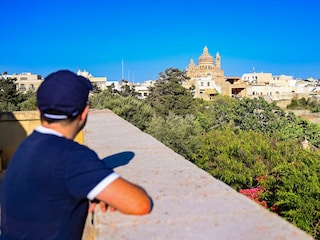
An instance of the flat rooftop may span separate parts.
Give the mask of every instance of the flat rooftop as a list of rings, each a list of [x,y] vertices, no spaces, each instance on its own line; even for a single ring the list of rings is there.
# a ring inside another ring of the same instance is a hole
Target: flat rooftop
[[[257,239],[298,240],[311,239],[313,238],[272,212],[270,212],[245,196],[237,192],[224,183],[216,179],[167,147],[149,135],[141,131],[109,110],[91,110],[89,116],[87,125],[84,130],[85,144],[96,151],[101,158],[114,155],[108,160],[113,166],[120,165],[114,169],[125,178],[144,187],[154,199],[154,208],[151,214],[144,216],[132,216],[124,215],[118,212],[113,213],[109,212],[103,213],[97,208],[93,217],[94,225],[89,227],[94,231],[94,239],[100,240],[109,239],[181,239],[185,240],[192,239]]]

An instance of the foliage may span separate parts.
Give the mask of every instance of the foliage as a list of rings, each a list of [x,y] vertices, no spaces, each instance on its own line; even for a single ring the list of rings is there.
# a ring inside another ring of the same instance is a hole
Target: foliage
[[[12,112],[17,110],[17,106],[10,102],[8,102],[0,101],[0,112]]]
[[[35,110],[37,109],[37,105],[36,94],[34,91],[27,91],[26,93],[22,94],[22,101],[18,104],[20,111],[24,111]]]
[[[194,102],[192,93],[181,85],[185,81],[188,79],[185,71],[181,71],[176,68],[167,68],[164,73],[159,73],[159,78],[156,82],[154,86],[150,88],[150,92],[146,100],[151,106],[159,116],[168,116],[170,112],[172,112],[178,115],[184,116],[193,112],[193,102]]]
[[[169,147],[187,159],[190,159],[192,154],[197,147],[198,138],[201,134],[201,129],[196,124],[194,115],[188,115],[184,117],[175,114],[169,111],[169,115],[165,118],[158,116],[154,116],[150,124],[146,130],[146,132],[150,134]]]
[[[107,90],[105,90],[100,93],[92,95],[90,97],[90,102],[91,108],[95,108],[100,109],[107,108],[111,110],[115,113],[133,124],[142,130],[146,129],[154,114],[153,109],[147,104],[145,102],[134,97],[128,96],[126,97],[111,93]]]
[[[36,96],[35,92],[31,91],[27,91],[26,93],[22,93],[17,90],[16,87],[15,83],[16,79],[14,78],[5,78],[1,76],[0,77],[0,111],[5,112],[9,112],[23,110],[35,110],[37,109],[36,102]]]
[[[287,109],[294,110],[310,110],[310,111],[315,113],[316,112],[320,112],[320,103],[314,100],[310,99],[300,98],[302,99],[299,99],[295,98],[291,100],[290,104],[287,105]]]
[[[245,98],[239,101],[235,107],[235,126],[239,127],[243,130],[251,130],[258,131],[264,133],[269,133],[271,134],[278,131],[279,128],[286,124],[285,114],[283,110],[276,106],[275,103],[271,103],[266,102],[263,98],[259,98],[251,99]]]
[[[0,111],[14,111],[19,110],[18,105],[20,99],[20,95],[16,88],[15,81],[17,79],[11,78],[6,78],[1,75],[0,76]]]
[[[285,142],[281,142],[278,146],[281,152],[273,153],[272,157],[278,158],[272,165],[267,176],[262,183],[265,190],[263,196],[263,198],[267,200],[267,204],[281,216],[310,234],[316,239],[320,239],[320,183],[319,181],[320,163],[319,159],[320,155],[319,151],[307,151],[300,148],[294,148],[294,146],[287,141]]]
[[[237,190],[248,194],[252,194],[252,190],[258,190],[251,197],[260,204],[266,206],[297,226],[319,239],[320,223],[320,181],[319,177],[320,169],[320,153],[318,150],[314,151],[303,150],[297,139],[288,139],[283,142],[257,131],[250,131],[235,130],[229,126],[224,129],[212,130],[198,138],[199,142],[197,150],[193,155],[192,161],[197,165],[215,177],[221,180]]]
[[[264,175],[267,171],[266,166],[268,163],[270,155],[270,149],[269,139],[259,132],[239,130],[236,132],[229,126],[217,130],[213,130],[198,137],[199,144],[191,159],[194,163],[215,177],[221,180],[237,190],[247,188],[255,187],[257,183],[255,179],[260,176]]]
[[[139,95],[138,91],[137,93],[134,86],[130,86],[126,84],[125,84],[121,86],[121,91],[118,91],[117,93],[122,96],[125,97],[137,97]]]
[[[241,100],[227,97],[225,96],[219,96],[208,102],[197,101],[197,121],[199,125],[207,131],[214,129],[222,128],[228,125],[236,129],[240,129],[244,131],[257,131],[281,140],[285,140],[294,138],[300,141],[307,140],[316,147],[320,147],[320,126],[295,116],[292,112],[286,113],[274,103],[267,103],[263,98],[255,99],[251,99],[245,98]]]
[[[93,89],[92,92],[97,94],[101,92],[101,88],[98,86],[96,82],[92,82]]]
[[[229,123],[234,123],[235,116],[234,114],[234,110],[238,101],[236,99],[225,96],[217,96],[211,101],[202,101],[196,100],[197,116],[197,121],[199,125],[207,131],[225,126],[231,124]]]
[[[301,118],[296,116],[291,112],[289,112],[286,116],[286,120],[283,124],[278,126],[278,135],[280,140],[288,140],[294,138],[299,140],[300,141],[307,140],[315,147],[320,148],[320,127],[318,124],[312,123],[306,120],[301,119]]]

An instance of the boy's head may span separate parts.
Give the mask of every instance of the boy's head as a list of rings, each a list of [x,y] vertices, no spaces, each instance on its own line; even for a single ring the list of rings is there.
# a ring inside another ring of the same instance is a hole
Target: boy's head
[[[62,120],[64,119],[73,118],[81,113],[88,103],[88,97],[89,93],[93,88],[90,82],[87,78],[78,75],[68,70],[61,70],[56,72],[52,73],[46,77],[42,83],[37,91],[37,104],[42,116],[47,119],[56,120]]]

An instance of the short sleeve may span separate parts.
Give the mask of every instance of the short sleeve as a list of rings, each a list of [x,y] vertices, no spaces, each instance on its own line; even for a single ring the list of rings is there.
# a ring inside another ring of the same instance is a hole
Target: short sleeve
[[[79,144],[70,151],[69,155],[66,161],[65,172],[65,177],[66,185],[68,189],[72,196],[78,199],[87,198],[89,192],[93,190],[100,182],[106,179],[114,177],[114,171],[106,166],[99,158],[95,152],[85,146]]]

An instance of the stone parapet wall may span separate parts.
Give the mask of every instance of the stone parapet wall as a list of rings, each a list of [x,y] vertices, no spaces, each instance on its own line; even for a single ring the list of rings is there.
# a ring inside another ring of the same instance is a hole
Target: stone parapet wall
[[[35,128],[40,125],[40,119],[38,111],[18,111],[16,112],[0,112],[0,171],[6,168],[10,160],[16,149],[23,139],[27,136],[32,133]],[[76,138],[76,141],[83,143],[83,132],[80,132]]]
[[[84,240],[125,239],[135,240],[146,239],[152,240],[167,239],[181,239],[185,240],[202,239],[248,239],[271,240],[275,239],[308,240],[313,238],[281,218],[277,215],[268,211],[256,203],[210,175],[182,157],[149,135],[141,131],[112,112],[107,110],[91,110],[87,125],[84,129],[85,144],[96,151],[101,158],[116,154],[131,151],[135,156],[131,159],[122,159],[114,170],[130,181],[142,185],[154,199],[154,209],[150,215],[140,216],[129,216],[116,212],[103,213],[97,207],[94,216],[94,225],[88,224],[84,236]]]
[[[8,163],[17,147],[24,138],[31,133],[36,126],[40,124],[40,120],[37,111],[23,111],[19,112],[0,112],[0,147],[1,167],[1,171],[7,167]]]

